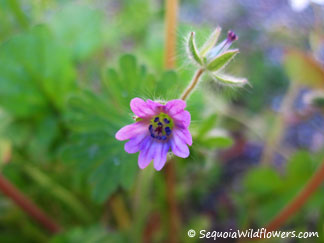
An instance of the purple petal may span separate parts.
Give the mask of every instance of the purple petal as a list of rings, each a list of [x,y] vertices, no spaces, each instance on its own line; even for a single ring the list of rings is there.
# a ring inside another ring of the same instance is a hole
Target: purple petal
[[[146,103],[150,106],[151,109],[157,113],[162,111],[162,110],[165,105],[163,105],[157,102],[153,101],[149,99],[145,101],[147,102]]]
[[[138,160],[138,164],[141,170],[142,169],[143,169],[148,166],[148,165],[152,160],[152,156],[150,152],[151,147],[154,142],[152,138],[148,136],[147,136],[141,144],[140,149],[141,150],[139,154]]]
[[[182,100],[178,99],[177,99],[167,102],[167,104],[165,106],[166,112],[168,112],[168,114],[172,116],[177,114],[178,113],[183,111],[186,106],[186,102]]]
[[[189,149],[185,142],[181,140],[178,136],[173,136],[171,140],[170,139],[171,144],[171,148],[173,153],[177,156],[179,157],[186,158],[189,156]]]
[[[124,148],[127,153],[135,153],[139,151],[142,143],[147,136],[149,136],[149,134],[147,133],[143,133],[131,138],[126,144],[125,142]]]
[[[139,134],[147,132],[148,127],[148,123],[141,121],[133,124],[127,125],[123,127],[116,133],[115,137],[116,139],[121,141],[129,139],[138,135]]]
[[[143,100],[139,98],[135,98],[131,100],[130,105],[131,109],[135,115],[136,115],[141,118],[149,118],[155,115],[156,113],[154,109],[152,109],[152,106],[148,104],[148,103]]]
[[[169,150],[170,145],[168,144],[170,143],[162,143],[164,142],[157,144],[154,159],[154,168],[158,171],[162,169],[166,162],[167,158],[167,154]]]
[[[172,116],[172,117],[175,121],[176,125],[179,125],[181,128],[181,126],[185,128],[189,127],[191,119],[191,116],[189,112],[184,110],[185,111],[180,112],[175,115]]]
[[[188,129],[186,128],[179,128],[175,127],[173,130],[174,137],[175,136],[177,136],[183,141],[190,146],[192,145],[192,137]]]

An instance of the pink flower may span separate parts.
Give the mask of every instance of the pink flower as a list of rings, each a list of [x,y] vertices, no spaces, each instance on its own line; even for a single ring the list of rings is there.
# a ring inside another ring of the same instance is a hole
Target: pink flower
[[[125,126],[118,131],[115,136],[118,141],[129,140],[125,145],[124,148],[127,153],[135,153],[139,151],[138,163],[140,168],[143,169],[154,159],[154,168],[157,170],[161,170],[165,164],[167,159],[167,152],[171,149],[174,154],[179,157],[185,158],[189,156],[189,149],[187,145],[192,146],[192,138],[188,128],[190,124],[191,117],[189,112],[183,109],[186,107],[185,101],[177,99],[169,101],[165,104],[163,104],[149,100],[145,101],[139,98],[135,98],[131,100],[130,105],[131,109],[137,117],[136,122],[130,125]]]

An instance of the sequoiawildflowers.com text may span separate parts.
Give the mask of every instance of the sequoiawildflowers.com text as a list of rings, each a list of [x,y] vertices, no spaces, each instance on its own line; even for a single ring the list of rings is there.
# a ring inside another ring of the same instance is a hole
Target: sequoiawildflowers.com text
[[[188,231],[188,236],[191,238],[196,237],[216,240],[219,238],[283,238],[304,238],[304,239],[308,238],[317,237],[318,239],[319,235],[318,232],[307,232],[285,231],[268,231],[264,228],[261,228],[261,229],[254,230],[256,229],[239,230],[235,230],[229,229],[229,231],[224,231],[220,232],[218,231],[214,231],[200,230],[198,235],[197,235],[195,230],[192,229]]]

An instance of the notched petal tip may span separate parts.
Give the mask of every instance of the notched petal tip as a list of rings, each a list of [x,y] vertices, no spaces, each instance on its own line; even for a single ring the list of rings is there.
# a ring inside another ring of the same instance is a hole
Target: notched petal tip
[[[143,99],[139,98],[133,98],[130,103],[131,110],[132,110],[134,114],[141,118],[143,118],[145,119],[155,115],[156,112],[154,108],[151,104],[144,101]]]
[[[180,112],[172,116],[172,117],[174,120],[177,126],[184,128],[188,128],[190,124],[191,120],[191,116],[189,112],[186,110],[184,110]]]
[[[182,111],[186,108],[186,102],[183,100],[179,99],[175,99],[175,100],[168,101],[165,106],[166,110],[170,115],[174,115]]]

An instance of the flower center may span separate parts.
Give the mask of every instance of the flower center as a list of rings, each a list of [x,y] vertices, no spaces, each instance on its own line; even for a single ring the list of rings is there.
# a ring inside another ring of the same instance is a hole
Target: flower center
[[[173,120],[166,114],[164,113],[160,113],[160,114],[156,116],[151,119],[149,127],[149,132],[150,130],[151,137],[160,140],[167,140],[168,138],[172,133],[173,124]]]

